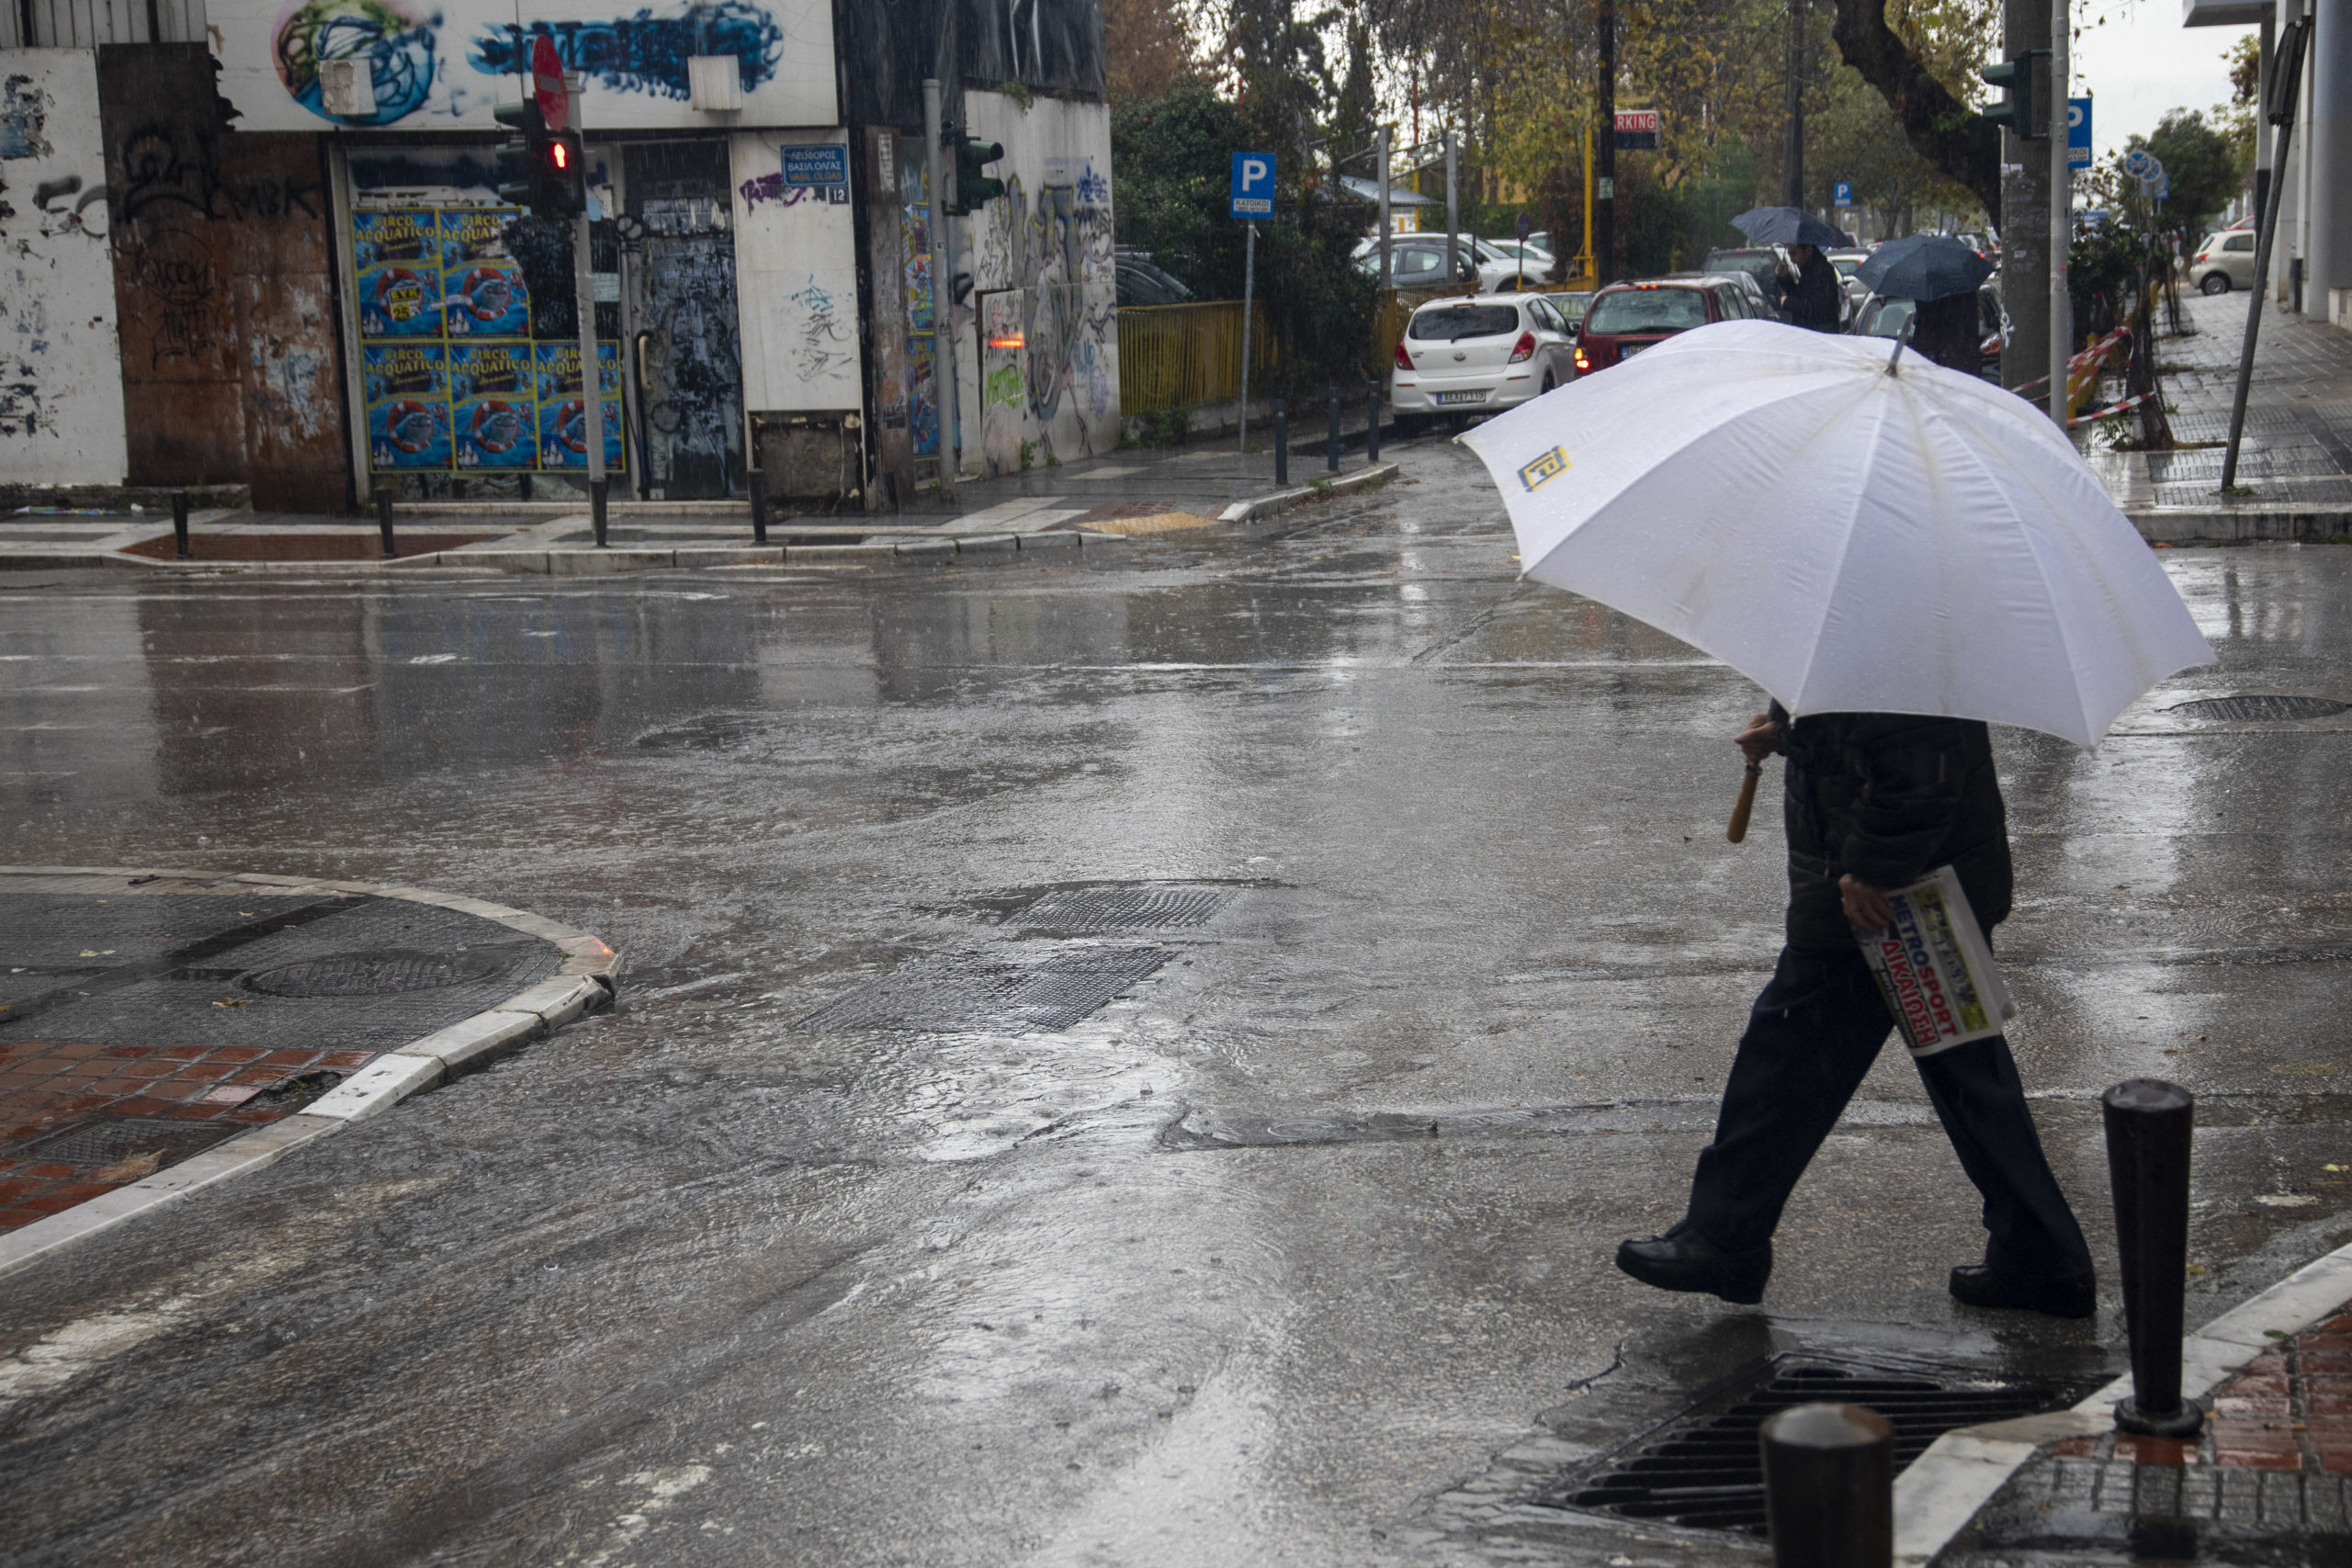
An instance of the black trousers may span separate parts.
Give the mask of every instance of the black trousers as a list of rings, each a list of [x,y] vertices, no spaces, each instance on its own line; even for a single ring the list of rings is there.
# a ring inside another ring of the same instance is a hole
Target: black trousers
[[[1727,1083],[1713,1141],[1700,1156],[1689,1211],[1690,1223],[1718,1247],[1741,1251],[1769,1243],[1793,1188],[1894,1031],[1894,1021],[1860,953],[1815,953],[1783,949],[1773,977],[1755,1003]],[[2036,1279],[2089,1274],[2092,1260],[2077,1224],[2046,1161],[2006,1040],[1996,1036],[1917,1059],[1917,1066],[1963,1169],[1984,1197],[1984,1222],[1990,1235],[1984,1260],[2000,1272]]]

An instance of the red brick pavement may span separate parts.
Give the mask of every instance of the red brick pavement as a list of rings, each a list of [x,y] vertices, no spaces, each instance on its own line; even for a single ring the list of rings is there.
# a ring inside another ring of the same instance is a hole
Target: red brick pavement
[[[250,1105],[250,1100],[288,1079],[323,1070],[347,1074],[373,1059],[373,1052],[175,1045],[141,1046],[0,1041],[0,1150],[91,1116],[257,1123],[275,1121],[291,1109]],[[94,1171],[0,1153],[0,1233],[22,1226],[139,1178],[97,1180]]]
[[[2212,1410],[2202,1432],[2195,1439],[2163,1439],[2120,1434],[2066,1439],[2056,1446],[2060,1454],[2132,1460],[2150,1466],[2216,1465],[2352,1474],[2352,1311],[2341,1313],[2278,1344],[2276,1349],[2255,1359],[2215,1393]]]

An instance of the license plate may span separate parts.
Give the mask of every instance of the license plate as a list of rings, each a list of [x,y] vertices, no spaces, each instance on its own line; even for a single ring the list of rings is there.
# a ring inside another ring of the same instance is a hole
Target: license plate
[[[1483,390],[1470,391],[1441,392],[1436,394],[1435,400],[1439,405],[1475,403],[1482,403],[1487,400],[1487,392]]]
[[[1633,344],[1621,345],[1620,355],[1621,360],[1631,358],[1650,344]]]

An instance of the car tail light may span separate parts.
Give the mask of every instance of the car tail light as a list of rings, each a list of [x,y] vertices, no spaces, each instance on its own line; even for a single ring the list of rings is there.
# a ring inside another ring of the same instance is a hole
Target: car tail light
[[[1593,368],[1585,347],[1579,345],[1576,350],[1574,355],[1574,365],[1578,373],[1588,373]]]
[[[1415,368],[1413,362],[1408,354],[1401,341],[1396,346],[1393,355],[1395,367],[1399,369],[1410,371]]]
[[[1522,333],[1510,354],[1509,363],[1516,364],[1531,359],[1536,349],[1536,342],[1532,333]]]

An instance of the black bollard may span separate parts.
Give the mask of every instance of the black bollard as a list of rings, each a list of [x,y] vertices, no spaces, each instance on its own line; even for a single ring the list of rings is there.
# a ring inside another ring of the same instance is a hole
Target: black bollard
[[[1381,409],[1381,387],[1378,381],[1368,382],[1368,423],[1366,439],[1366,464],[1375,464],[1379,461]]]
[[[766,500],[761,476],[755,473],[750,476],[749,486],[753,537],[755,545],[764,545],[767,541],[767,526]]]
[[[189,503],[186,491],[174,491],[172,499],[173,521],[175,543],[175,559],[187,560],[191,558],[189,530]]]
[[[1762,1425],[1759,1439],[1765,1480],[1770,1545],[1777,1568],[1888,1568],[1894,1552],[1892,1426],[1875,1412],[1852,1404],[1813,1404],[1779,1412]]]
[[[388,559],[396,558],[393,513],[393,486],[387,482],[377,484],[374,493],[383,557]]]
[[[2193,1098],[2188,1091],[2162,1080],[2134,1078],[2108,1089],[2102,1100],[2134,1393],[2116,1405],[2117,1427],[2127,1432],[2167,1438],[2188,1437],[2201,1428],[2203,1411],[2181,1397]]]
[[[609,479],[598,479],[591,482],[592,515],[595,548],[605,548],[607,544],[607,509],[609,487]]]
[[[1275,398],[1272,402],[1274,454],[1274,480],[1278,486],[1287,482],[1287,424],[1284,399]]]
[[[1329,414],[1327,438],[1327,470],[1333,473],[1340,471],[1341,448],[1340,433],[1340,418],[1341,400],[1336,392],[1329,397]]]

